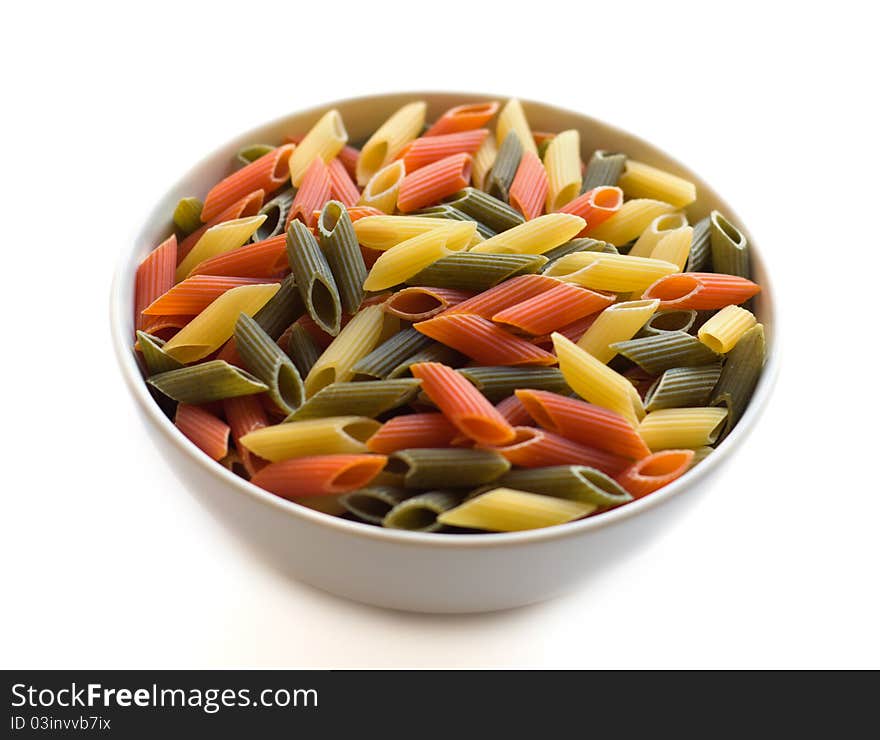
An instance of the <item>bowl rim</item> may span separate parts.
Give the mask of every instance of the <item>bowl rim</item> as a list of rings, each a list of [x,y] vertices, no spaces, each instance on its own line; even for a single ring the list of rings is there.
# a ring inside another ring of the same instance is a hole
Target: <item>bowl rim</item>
[[[128,268],[132,249],[124,249],[118,258],[110,290],[110,327],[114,351],[127,386],[147,417],[162,434],[195,464],[205,470],[220,483],[229,485],[258,503],[340,534],[399,545],[447,548],[492,548],[539,543],[578,536],[615,525],[661,505],[692,487],[718,467],[743,442],[768,404],[779,370],[779,310],[770,280],[765,273],[762,281],[762,297],[767,303],[766,310],[773,322],[764,369],[748,406],[737,424],[714,452],[679,478],[650,495],[594,516],[545,528],[505,533],[459,534],[426,533],[383,528],[324,513],[282,498],[256,486],[211,459],[189,441],[163,412],[150,394],[132,351],[126,325],[130,308],[124,299],[125,280],[134,279]],[[419,90],[415,91],[394,91],[343,98],[287,113],[239,134],[236,138],[256,137],[262,129],[281,125],[292,116],[316,115],[338,105],[397,97],[424,99],[439,95],[459,98],[466,102],[476,99],[503,99],[510,96],[470,91]],[[620,127],[577,111],[541,101],[519,97],[526,108],[534,104],[550,112],[580,118],[624,135],[660,153],[681,170],[704,182],[698,174],[661,148]],[[154,220],[157,204],[168,199],[190,172],[218,158],[230,143],[218,146],[189,167],[150,208],[128,240],[130,246],[138,245],[138,233]],[[767,261],[748,229],[741,226],[748,236],[750,248],[768,274]],[[708,187],[724,207],[724,214],[741,225],[742,221],[724,198]]]

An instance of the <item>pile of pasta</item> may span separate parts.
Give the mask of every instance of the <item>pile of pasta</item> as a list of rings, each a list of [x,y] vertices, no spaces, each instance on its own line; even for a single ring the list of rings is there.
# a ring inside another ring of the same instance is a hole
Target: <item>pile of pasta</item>
[[[742,233],[717,210],[691,223],[697,195],[694,183],[618,152],[597,149],[582,163],[579,131],[533,132],[520,101],[457,105],[426,126],[426,103],[417,100],[400,108],[359,148],[351,147],[341,114],[333,109],[280,145],[253,145],[239,151],[235,169],[200,199],[184,197],[173,212],[174,233],[145,258],[137,272],[135,296],[136,349],[152,394],[182,433],[207,455],[270,493],[333,514],[378,526],[442,533],[515,531],[561,524],[627,504],[673,482],[710,453],[742,417],[761,373],[765,354],[764,331],[748,307],[761,288],[750,280],[749,246]]]

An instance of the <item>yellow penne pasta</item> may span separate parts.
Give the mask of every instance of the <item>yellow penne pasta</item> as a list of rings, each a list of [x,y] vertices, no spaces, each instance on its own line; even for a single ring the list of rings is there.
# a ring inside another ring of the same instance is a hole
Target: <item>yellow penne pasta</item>
[[[537,150],[531,130],[521,103],[518,99],[509,99],[499,114],[496,127],[496,144],[500,146],[509,131],[515,131],[522,145],[524,150],[537,154]]]
[[[323,115],[297,146],[289,160],[291,182],[295,187],[299,187],[309,166],[316,157],[320,157],[325,163],[330,162],[339,152],[348,141],[348,136],[339,110],[333,109]]]
[[[637,429],[638,433],[652,451],[667,449],[694,449],[713,444],[717,439],[728,413],[726,409],[715,407],[664,409],[650,412],[642,420]]]
[[[375,348],[381,339],[385,325],[385,313],[381,305],[375,305],[366,308],[359,312],[349,322],[319,357],[309,372],[305,380],[306,395],[310,397],[322,388],[334,382],[346,382],[351,380],[353,376],[352,367]]]
[[[497,488],[468,500],[456,507],[441,513],[437,520],[444,525],[498,532],[519,531],[540,528],[561,524],[583,517],[595,511],[597,507],[593,504],[552,497],[505,488]]]
[[[389,214],[393,213],[396,207],[400,184],[406,175],[405,166],[403,160],[397,160],[380,169],[370,178],[365,187],[357,204],[361,205],[370,206]]]
[[[588,232],[589,237],[611,243],[617,246],[623,245],[639,237],[652,221],[658,216],[672,212],[676,209],[670,204],[656,200],[644,199],[634,199],[624,203],[619,210],[606,221]]]
[[[748,310],[736,305],[729,305],[719,311],[707,320],[698,331],[698,337],[701,342],[717,353],[725,354],[731,351],[743,335],[757,323],[756,317]]]
[[[547,214],[525,222],[489,238],[474,247],[470,251],[481,253],[520,254],[541,254],[570,240],[584,228],[586,222],[580,217],[572,214],[556,213]]]
[[[671,232],[662,238],[652,252],[650,257],[657,260],[664,261],[677,265],[679,271],[683,271],[687,262],[693,238],[693,227],[685,226]]]
[[[366,453],[368,449],[365,442],[381,427],[381,423],[369,418],[356,416],[342,416],[283,423],[258,429],[241,437],[239,442],[254,454],[273,463],[294,458],[317,455]]]
[[[252,316],[270,300],[280,288],[280,284],[258,284],[237,287],[229,290],[218,297],[163,346],[162,351],[182,363],[190,363],[202,359],[216,350],[232,336],[236,322],[242,313]]]
[[[641,162],[628,159],[626,163],[624,172],[620,176],[618,183],[627,198],[645,198],[658,200],[666,202],[678,208],[682,208],[694,202],[697,196],[695,185],[687,180]]]
[[[659,299],[622,302],[612,305],[603,310],[578,341],[577,345],[588,352],[600,361],[606,364],[618,354],[610,346],[611,344],[631,339],[644,325],[656,311],[659,304]]]
[[[369,216],[355,221],[353,226],[360,244],[374,250],[385,251],[409,239],[451,224],[440,219],[422,216],[411,216],[390,215],[386,216]],[[468,237],[468,229],[460,229],[452,236],[456,237],[449,245],[452,251],[458,251],[472,242],[472,237]],[[461,240],[463,246],[457,246],[457,240]]]
[[[674,231],[688,225],[685,215],[679,211],[667,214],[663,214],[652,220],[633,245],[628,254],[635,257],[650,257],[653,251],[662,239]]]
[[[479,189],[483,189],[486,176],[493,166],[498,153],[498,147],[494,138],[488,135],[474,156],[472,164],[472,179],[473,185]]]
[[[189,276],[190,271],[203,261],[240,247],[246,243],[266,219],[266,215],[257,215],[224,222],[207,229],[191,250],[176,269],[175,279],[177,283]]]
[[[413,237],[385,251],[373,265],[364,283],[364,289],[368,291],[378,291],[386,289],[403,282],[442,257],[465,248],[471,241],[476,231],[476,222],[451,222],[437,226],[432,230]]]
[[[399,109],[379,127],[362,148],[356,166],[357,183],[363,187],[376,172],[391,162],[409,142],[418,137],[424,126],[427,107],[425,102],[419,101],[405,105]]]
[[[584,400],[620,414],[635,427],[644,415],[644,408],[640,397],[634,386],[624,377],[559,333],[553,333],[552,337],[554,349],[559,361],[559,367],[568,385]]]
[[[557,210],[578,196],[582,180],[581,173],[580,140],[579,131],[571,129],[561,132],[550,141],[543,160],[547,174],[549,185],[546,203],[546,208],[549,213]]]
[[[578,252],[563,256],[552,264],[545,274],[595,290],[618,292],[618,293],[641,292],[661,278],[680,271],[677,265],[668,262],[651,259],[593,252]]]

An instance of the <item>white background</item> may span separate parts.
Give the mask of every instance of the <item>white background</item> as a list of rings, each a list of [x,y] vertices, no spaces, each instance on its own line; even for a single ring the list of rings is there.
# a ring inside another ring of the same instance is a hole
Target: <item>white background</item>
[[[717,667],[880,666],[878,390],[876,299],[880,271],[878,217],[877,25],[864,3],[736,3],[725,9],[709,3],[557,3],[544,6],[472,2],[404,3],[379,0],[372,3],[28,3],[4,4],[0,50],[3,75],[2,152],[2,386],[3,483],[1,651],[3,667]],[[257,561],[179,485],[142,430],[110,349],[107,303],[113,265],[154,200],[198,158],[241,131],[291,111],[348,95],[419,88],[489,91],[538,99],[589,113],[649,139],[699,172],[731,202],[760,241],[774,274],[780,304],[783,369],[772,404],[724,477],[697,507],[634,557],[562,599],[505,613],[463,617],[412,615],[359,606],[290,581]]]

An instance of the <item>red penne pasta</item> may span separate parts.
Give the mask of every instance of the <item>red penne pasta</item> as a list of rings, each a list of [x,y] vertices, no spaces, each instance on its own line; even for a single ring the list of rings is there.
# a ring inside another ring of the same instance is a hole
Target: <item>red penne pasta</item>
[[[251,478],[251,482],[268,491],[287,499],[291,498],[341,494],[366,486],[383,468],[387,461],[387,456],[372,454],[338,454],[296,458],[267,465],[260,470]]]
[[[422,390],[460,432],[479,443],[489,445],[505,444],[513,440],[515,436],[514,428],[506,421],[481,393],[463,376],[451,368],[441,363],[430,362],[413,364],[410,369],[413,376],[422,380]]]
[[[614,303],[615,297],[566,283],[560,283],[547,291],[508,308],[494,315],[492,320],[509,326],[529,334],[538,335],[549,333],[599,311]]]
[[[258,471],[269,462],[255,455],[243,445],[239,444],[240,438],[250,432],[268,426],[269,420],[258,396],[252,395],[224,399],[223,404],[223,409],[236,449],[249,476],[253,476]]]
[[[188,278],[172,287],[143,310],[146,316],[158,316],[174,314],[198,314],[217,298],[228,290],[246,285],[280,282],[276,279],[269,279],[245,277],[234,277],[210,275],[201,275]]]
[[[193,315],[166,315],[168,316],[145,317],[146,320],[142,330],[147,333],[165,340],[169,339],[192,320]]]
[[[337,155],[337,159],[342,163],[351,179],[356,180],[356,167],[357,161],[360,155],[360,151],[353,147],[346,145],[340,151]]]
[[[531,417],[543,428],[585,446],[598,449],[628,459],[640,459],[649,455],[650,450],[629,422],[621,416],[604,408],[573,398],[546,391],[527,389],[515,390],[516,397],[520,400]]]
[[[521,338],[512,335],[488,320],[473,314],[443,314],[418,323],[413,326],[423,334],[459,351],[483,365],[556,365],[556,356]]]
[[[286,247],[286,236],[281,234],[265,240],[246,245],[201,262],[190,272],[190,279],[197,275],[209,275],[256,278],[264,279],[274,277],[289,269]]]
[[[206,195],[200,219],[206,224],[227,208],[243,197],[257,190],[263,190],[265,194],[271,194],[289,179],[289,159],[295,148],[293,144],[286,144],[266,154],[220,181]]]
[[[244,362],[237,349],[235,337],[233,335],[221,348],[217,353],[215,359],[222,360],[239,368],[246,369]]]
[[[394,417],[385,423],[366,443],[369,450],[376,453],[391,454],[399,450],[414,448],[441,448],[449,446],[458,433],[456,427],[441,413],[416,413]]]
[[[326,349],[332,341],[333,337],[327,333],[306,313],[296,321],[308,332],[320,349]]]
[[[555,333],[561,334],[571,341],[576,343],[586,332],[600,314],[597,312],[557,329]],[[533,338],[533,343],[540,347],[549,348],[553,346],[552,338],[549,334]]]
[[[173,287],[177,260],[177,250],[178,246],[176,236],[172,235],[148,254],[138,267],[135,280],[135,329],[143,329],[148,322],[143,315],[143,311],[154,301]]]
[[[297,191],[288,214],[285,229],[297,218],[311,228],[316,224],[317,220],[314,214],[320,211],[324,204],[331,199],[331,180],[329,170],[327,166],[320,157],[316,157],[309,166]]]
[[[467,131],[419,138],[411,142],[397,158],[403,159],[406,171],[408,174],[428,165],[448,157],[459,154],[466,154],[473,155],[479,148],[489,133],[485,128]]]
[[[534,426],[534,421],[522,403],[514,394],[496,404],[495,409],[513,426]]]
[[[259,189],[246,195],[234,203],[213,219],[194,231],[181,241],[178,251],[178,264],[185,258],[208,229],[221,223],[228,221],[257,215],[262,207],[264,198],[264,191]]]
[[[594,448],[586,447],[554,433],[533,427],[515,427],[515,438],[510,444],[491,447],[516,466],[531,468],[561,465],[583,465],[595,468],[614,477],[630,465],[631,461]]]
[[[437,161],[405,176],[401,182],[398,193],[397,206],[401,212],[406,213],[434,204],[466,187],[470,182],[472,158],[469,154],[457,154]]]
[[[568,213],[582,217],[586,221],[587,225],[577,236],[585,235],[616,213],[622,205],[624,200],[623,192],[620,188],[612,186],[600,186],[584,193],[560,208],[557,212]]]
[[[535,153],[528,151],[524,152],[509,191],[509,204],[522,213],[526,220],[531,220],[542,214],[549,187],[549,180],[543,164]]]
[[[332,198],[341,202],[348,208],[355,205],[360,198],[360,191],[342,162],[337,157],[328,164],[328,172],[330,179],[330,189]]]
[[[408,287],[391,296],[385,305],[385,311],[408,321],[421,321],[430,318],[471,297],[472,293],[454,289],[425,287]]]
[[[230,427],[216,416],[197,405],[182,403],[178,403],[175,415],[174,423],[182,433],[200,449],[215,461],[227,456]]]
[[[529,274],[516,277],[480,293],[448,310],[448,314],[468,313],[477,315],[489,319],[496,314],[516,304],[545,292],[559,285],[561,281],[542,275]]]
[[[422,136],[430,137],[482,128],[497,113],[499,104],[493,100],[485,103],[465,104],[454,107],[446,111]]]
[[[694,450],[664,450],[653,454],[638,461],[617,476],[617,482],[635,498],[640,498],[657,490],[677,479],[688,470],[694,455]]]
[[[352,206],[348,211],[350,218],[353,222],[368,216],[382,215],[386,215],[384,212],[376,208],[369,206]]]
[[[662,278],[651,285],[643,294],[644,299],[660,299],[659,310],[676,309],[711,310],[723,308],[727,306],[741,304],[761,291],[760,286],[745,278],[719,273],[695,273],[676,273]]]

